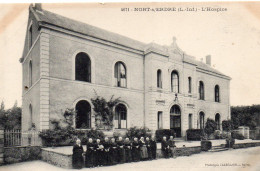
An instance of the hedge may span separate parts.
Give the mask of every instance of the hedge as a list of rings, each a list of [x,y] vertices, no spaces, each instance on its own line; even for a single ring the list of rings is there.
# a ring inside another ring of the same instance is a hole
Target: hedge
[[[194,140],[192,141],[196,140],[195,141],[201,140],[201,138],[203,135],[203,130],[201,129],[189,129],[186,131],[187,139],[188,140]]]
[[[165,135],[167,138],[167,139],[171,136],[173,136],[175,139],[175,131],[170,129],[159,129],[161,130],[156,130],[156,132],[155,133],[157,142],[161,142],[162,139]]]

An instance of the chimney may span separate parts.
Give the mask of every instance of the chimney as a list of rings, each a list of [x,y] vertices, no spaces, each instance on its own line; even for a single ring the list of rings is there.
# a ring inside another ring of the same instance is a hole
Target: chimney
[[[211,55],[207,55],[206,58],[206,64],[210,66],[211,66]]]
[[[42,11],[42,4],[40,3],[35,3],[35,9],[39,11]]]

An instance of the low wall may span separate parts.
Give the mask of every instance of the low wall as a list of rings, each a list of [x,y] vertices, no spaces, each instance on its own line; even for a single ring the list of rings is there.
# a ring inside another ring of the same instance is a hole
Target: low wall
[[[5,164],[9,164],[26,161],[37,160],[41,159],[41,147],[39,146],[19,146],[17,147],[5,147],[4,150],[4,162]]]
[[[69,169],[72,168],[72,155],[64,154],[51,151],[50,151],[43,149],[42,148],[41,156],[41,160],[42,160],[49,163],[60,167]]]
[[[201,148],[200,146],[196,146],[194,147],[184,147],[176,148],[175,150],[175,154],[176,158],[178,156],[188,156],[193,154],[197,154],[201,152]],[[163,157],[161,149],[157,149],[157,158],[163,158]]]
[[[260,142],[254,142],[252,143],[244,143],[234,144],[233,147],[234,149],[243,148],[253,147],[260,146]]]

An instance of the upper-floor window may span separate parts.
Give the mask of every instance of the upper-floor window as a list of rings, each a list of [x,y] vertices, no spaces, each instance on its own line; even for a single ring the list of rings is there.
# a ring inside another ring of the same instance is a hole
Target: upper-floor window
[[[175,93],[179,93],[179,76],[177,72],[178,71],[172,71],[171,76],[171,91]]]
[[[29,66],[29,87],[33,86],[32,85],[32,73],[33,75],[32,68],[32,62],[30,59]]]
[[[29,28],[28,33],[28,38],[29,46],[29,50],[31,48],[33,43],[32,34],[32,24]]]
[[[191,93],[192,91],[192,78],[190,77],[188,77],[188,93]]]
[[[162,73],[160,69],[158,69],[157,72],[157,88],[162,88],[162,75],[161,77]]]
[[[220,98],[219,87],[217,84],[215,87],[215,102],[220,102]]]
[[[81,52],[77,54],[75,60],[75,79],[81,81],[91,82],[91,61],[89,57],[86,53]]]
[[[199,83],[199,99],[201,100],[205,100],[204,93],[204,84],[201,80]]]
[[[114,73],[115,81],[115,85],[119,87],[126,87],[126,81],[127,77],[126,73],[126,69],[125,65],[121,62],[117,62],[114,67]]]

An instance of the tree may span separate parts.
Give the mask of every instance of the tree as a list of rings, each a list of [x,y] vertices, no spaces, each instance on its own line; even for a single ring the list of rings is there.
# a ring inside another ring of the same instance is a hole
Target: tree
[[[225,131],[232,131],[234,129],[233,122],[230,120],[223,120],[222,123],[222,129]]]
[[[95,125],[97,129],[99,129],[104,128],[109,130],[113,128],[113,115],[114,117],[113,110],[114,108],[118,103],[123,102],[118,98],[114,99],[114,96],[111,97],[109,101],[108,102],[105,98],[98,96],[95,97],[97,98],[92,98],[91,101],[94,107],[95,115]]]
[[[0,113],[0,126],[4,128],[5,129],[21,129],[21,108],[17,106],[17,100],[15,103],[13,107],[7,110],[5,110],[5,106],[3,101],[1,102]]]
[[[204,131],[207,135],[208,138],[211,134],[215,133],[214,132],[217,128],[217,124],[213,119],[207,118],[206,124],[204,130]]]

